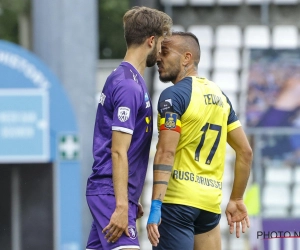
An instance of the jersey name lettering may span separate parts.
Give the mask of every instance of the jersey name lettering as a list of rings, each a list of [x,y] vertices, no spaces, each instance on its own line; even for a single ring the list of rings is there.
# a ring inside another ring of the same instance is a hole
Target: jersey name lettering
[[[200,176],[195,174],[191,172],[183,171],[179,170],[174,170],[172,175],[174,179],[187,181],[196,182],[202,185],[208,186],[222,190],[222,182],[212,179]]]
[[[217,105],[221,107],[223,107],[223,103],[222,98],[216,95],[212,94],[206,94],[208,95],[204,95],[205,103],[207,105]]]

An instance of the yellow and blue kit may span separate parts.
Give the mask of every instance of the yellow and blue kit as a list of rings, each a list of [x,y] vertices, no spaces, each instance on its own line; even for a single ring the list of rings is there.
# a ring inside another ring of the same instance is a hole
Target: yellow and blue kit
[[[168,186],[166,195],[163,202],[165,203],[178,204],[190,206],[219,214],[221,213],[220,205],[222,198],[222,180],[223,176],[225,159],[227,138],[227,133],[241,126],[229,100],[226,96],[215,83],[204,78],[194,76],[185,78],[174,85],[166,89],[161,93],[158,104],[158,131],[167,130],[172,130],[181,134],[177,148],[171,177]]]

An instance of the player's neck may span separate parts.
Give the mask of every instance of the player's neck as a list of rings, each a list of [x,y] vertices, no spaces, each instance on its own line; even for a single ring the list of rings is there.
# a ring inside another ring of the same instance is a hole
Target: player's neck
[[[145,53],[145,52],[144,48],[140,47],[136,47],[134,48],[130,48],[128,49],[124,58],[124,61],[126,61],[133,65],[142,76],[144,75],[144,73],[146,66],[146,60],[147,56]]]
[[[185,78],[185,77],[198,76],[198,74],[197,70],[193,67],[185,67],[178,75],[176,79],[176,80],[172,83],[175,84]]]

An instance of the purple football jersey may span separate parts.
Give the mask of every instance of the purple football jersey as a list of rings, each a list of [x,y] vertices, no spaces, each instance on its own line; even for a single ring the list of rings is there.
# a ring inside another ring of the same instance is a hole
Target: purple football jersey
[[[112,162],[111,155],[112,131],[121,131],[127,133],[132,134],[132,140],[127,154],[129,167],[128,186],[128,197],[130,201],[137,203],[142,191],[145,179],[148,163],[153,126],[152,119],[152,106],[151,102],[144,79],[134,67],[129,62],[122,62],[118,68],[113,71],[107,79],[100,97],[96,118],[94,131],[93,152],[94,157],[93,172],[88,179],[86,195],[109,194],[114,194],[112,178]]]

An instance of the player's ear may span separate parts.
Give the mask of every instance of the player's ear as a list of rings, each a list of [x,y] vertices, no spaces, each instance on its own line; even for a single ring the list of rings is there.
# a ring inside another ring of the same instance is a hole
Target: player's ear
[[[155,46],[155,36],[149,36],[151,37],[147,38],[147,45],[151,48]]]
[[[192,59],[192,55],[191,52],[185,52],[184,55],[183,61],[183,65],[186,66],[190,63]]]

